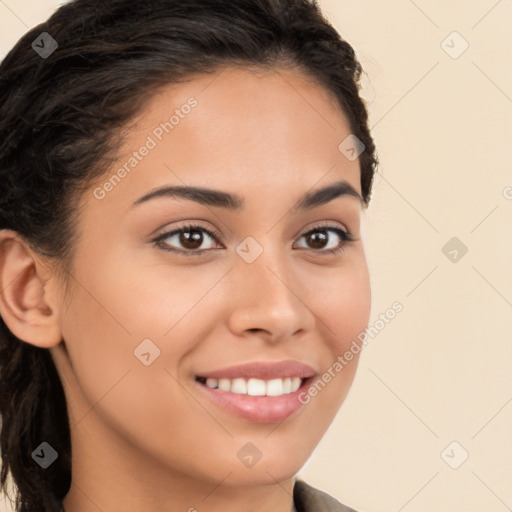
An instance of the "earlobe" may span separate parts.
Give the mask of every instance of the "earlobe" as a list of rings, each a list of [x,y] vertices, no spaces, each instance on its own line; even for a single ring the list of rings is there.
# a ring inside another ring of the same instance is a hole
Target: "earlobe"
[[[61,339],[58,304],[53,302],[53,298],[45,287],[49,277],[43,264],[39,261],[27,242],[16,231],[0,229],[0,315],[8,328],[18,338],[26,342],[42,348],[48,348],[58,345]]]

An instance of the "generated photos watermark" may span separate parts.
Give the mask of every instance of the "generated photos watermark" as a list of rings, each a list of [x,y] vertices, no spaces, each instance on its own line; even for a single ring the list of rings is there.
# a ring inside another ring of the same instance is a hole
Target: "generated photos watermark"
[[[399,301],[395,301],[385,312],[380,314],[378,319],[374,323],[359,334],[352,342],[351,347],[342,354],[344,355],[339,355],[332,365],[314,382],[310,386],[307,390],[300,393],[298,399],[303,405],[307,404],[330,382],[337,376],[362,349],[362,345],[366,346],[368,343],[368,336],[375,338],[396,316],[399,313],[403,310],[403,306]],[[357,339],[360,343],[362,344],[358,344]]]
[[[92,195],[97,199],[101,200],[121,182],[121,180],[127,176],[164,138],[166,134],[169,134],[198,104],[198,100],[191,96],[185,103],[175,110],[168,120],[161,123],[153,129],[150,135],[148,135],[144,143],[137,151],[133,151],[132,156],[107,179],[102,185],[95,188]]]

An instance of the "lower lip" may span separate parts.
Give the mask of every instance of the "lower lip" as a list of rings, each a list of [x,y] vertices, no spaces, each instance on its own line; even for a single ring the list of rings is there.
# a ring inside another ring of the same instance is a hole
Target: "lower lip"
[[[307,390],[313,377],[310,377],[303,380],[300,387],[294,392],[278,396],[253,396],[245,394],[240,394],[224,391],[217,388],[211,388],[195,380],[195,382],[208,397],[217,405],[236,416],[258,423],[279,423],[283,421],[299,409],[304,405],[299,400],[299,396]]]

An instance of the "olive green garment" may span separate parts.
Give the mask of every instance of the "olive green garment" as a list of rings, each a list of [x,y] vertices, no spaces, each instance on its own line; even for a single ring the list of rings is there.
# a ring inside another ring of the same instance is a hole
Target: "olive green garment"
[[[347,506],[342,504],[330,495],[311,486],[299,479],[296,479],[293,490],[293,498],[295,507],[298,512],[357,512],[357,511]],[[62,507],[59,512],[65,512]]]
[[[357,511],[341,503],[330,495],[311,486],[299,479],[296,479],[293,490],[293,498],[295,507],[298,512],[357,512]]]

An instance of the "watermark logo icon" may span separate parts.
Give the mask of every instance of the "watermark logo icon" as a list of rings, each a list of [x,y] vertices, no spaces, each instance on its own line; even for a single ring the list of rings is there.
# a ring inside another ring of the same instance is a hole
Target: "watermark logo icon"
[[[248,468],[252,468],[262,457],[262,453],[252,442],[248,442],[237,452],[237,456],[242,463]]]
[[[46,59],[57,49],[58,45],[57,41],[51,37],[51,35],[47,32],[43,32],[32,42],[31,46],[40,56],[41,58]]]
[[[151,365],[160,355],[160,350],[156,344],[152,340],[148,339],[144,339],[135,349],[133,353],[138,360],[143,364],[147,366]]]
[[[441,458],[454,470],[459,468],[468,458],[469,454],[461,444],[456,441],[452,441],[441,453]]]
[[[467,247],[460,239],[456,237],[452,237],[442,248],[442,252],[448,259],[454,263],[458,263],[464,256],[468,251]]]
[[[34,461],[35,461],[44,469],[48,468],[58,457],[58,453],[50,444],[46,442],[42,442],[32,453],[31,455]]]
[[[441,48],[453,59],[457,59],[468,49],[469,45],[467,41],[461,34],[456,31],[452,31],[441,43]]]
[[[351,161],[355,161],[365,149],[365,145],[358,137],[353,134],[350,134],[339,144],[338,149],[347,159]]]
[[[263,249],[259,243],[252,237],[248,236],[236,247],[236,251],[238,255],[248,263],[254,262],[262,253]]]

